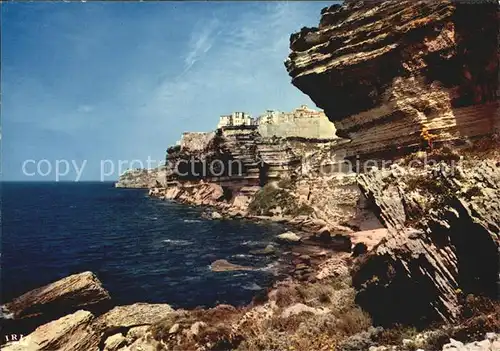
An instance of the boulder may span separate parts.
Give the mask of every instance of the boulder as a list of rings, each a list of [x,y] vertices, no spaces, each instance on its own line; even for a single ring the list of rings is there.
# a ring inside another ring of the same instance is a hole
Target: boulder
[[[295,244],[300,242],[301,241],[301,237],[294,233],[290,231],[281,234],[276,237],[277,241],[282,243]]]
[[[276,253],[276,250],[274,246],[272,245],[267,245],[264,249],[252,250],[250,252],[251,254],[256,255],[272,255]]]
[[[444,345],[442,349],[444,351],[446,350],[451,351],[486,351],[499,350],[500,343],[498,341],[499,339],[497,335],[493,333],[488,333],[486,338],[481,341],[476,341],[469,343],[465,344],[459,341],[450,338],[450,342]]]
[[[194,336],[197,336],[203,328],[207,327],[207,324],[204,322],[198,321],[194,323],[193,323],[190,328],[190,334]]]
[[[180,325],[177,323],[175,323],[169,330],[169,334],[176,334],[180,329]]]
[[[236,271],[245,271],[252,270],[255,268],[244,266],[243,266],[231,263],[226,260],[217,260],[212,263],[210,267],[213,272],[217,272]]]
[[[162,348],[161,344],[157,341],[153,339],[150,335],[146,335],[146,336],[136,340],[135,342],[130,345],[126,347],[121,349],[121,351],[154,351],[161,350]]]
[[[37,326],[71,313],[83,308],[95,312],[99,312],[110,304],[110,295],[103,287],[98,278],[91,272],[83,272],[83,273],[72,275],[47,285],[28,292],[6,304],[3,307],[4,312],[11,318],[6,321],[5,327],[8,330],[12,328],[31,331]]]
[[[149,325],[147,325],[143,326],[131,327],[128,331],[126,335],[127,344],[131,344],[136,340],[144,336],[149,331],[150,327]]]
[[[147,326],[158,322],[174,311],[168,304],[159,304],[137,303],[136,304],[121,306],[117,306],[108,312],[97,318],[94,324],[96,329],[104,333],[108,334],[114,331],[121,330],[125,328],[129,329],[138,326]]]
[[[120,332],[109,337],[105,340],[105,344],[104,351],[116,351],[127,344],[127,341],[125,337]]]
[[[223,216],[219,213],[215,211],[211,213],[211,218],[214,220],[219,220],[223,218]]]
[[[5,346],[1,350],[10,351],[52,351],[56,350],[61,351],[99,351],[98,346],[100,339],[98,335],[91,325],[94,316],[88,311],[81,310],[39,327],[35,331],[23,338],[19,341]]]

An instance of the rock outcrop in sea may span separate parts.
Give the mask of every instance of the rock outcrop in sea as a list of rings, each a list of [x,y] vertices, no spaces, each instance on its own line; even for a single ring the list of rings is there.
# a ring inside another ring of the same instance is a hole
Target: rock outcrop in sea
[[[224,126],[214,132],[200,133],[184,133],[179,144],[167,149],[166,185],[152,188],[149,193],[155,197],[198,205],[214,206],[224,213],[228,213],[232,216],[239,215],[247,215],[252,208],[251,204],[264,189],[270,190],[280,179],[295,179],[301,172],[307,172],[304,168],[318,159],[317,153],[322,147],[326,150],[338,143],[338,139],[322,140],[299,138],[265,138],[260,135],[256,125]],[[275,201],[281,199],[280,205],[274,204],[264,211],[273,210],[277,213],[291,211],[286,205],[295,206],[298,202],[297,198],[283,192],[282,196],[274,197]],[[300,205],[291,212],[299,212]],[[255,214],[268,214],[254,210]],[[306,206],[300,209],[307,211]]]

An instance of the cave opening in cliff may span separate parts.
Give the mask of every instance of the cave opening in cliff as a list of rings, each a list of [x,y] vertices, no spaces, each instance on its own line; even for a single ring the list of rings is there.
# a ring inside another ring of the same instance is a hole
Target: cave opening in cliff
[[[456,250],[458,262],[458,278],[460,289],[466,294],[470,294],[488,297],[494,299],[498,299],[497,280],[498,282],[500,256],[498,249],[491,237],[491,233],[479,224],[471,220],[463,220],[471,218],[463,207],[456,206],[459,214],[450,222],[451,226],[449,230],[451,241]]]

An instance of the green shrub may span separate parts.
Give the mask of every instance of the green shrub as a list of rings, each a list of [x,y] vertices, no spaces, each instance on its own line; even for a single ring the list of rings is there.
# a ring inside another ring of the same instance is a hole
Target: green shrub
[[[380,333],[376,339],[377,342],[382,345],[400,345],[403,343],[403,339],[410,339],[414,338],[417,334],[417,330],[413,327],[399,325],[395,325],[395,326],[391,328],[385,329]]]
[[[249,205],[249,209],[250,213],[258,215],[272,215],[271,210],[279,206],[283,199],[282,198],[285,192],[281,189],[277,188],[272,184],[266,184],[262,189],[257,192]]]
[[[291,189],[293,185],[293,184],[292,180],[288,177],[286,177],[281,179],[280,179],[277,185],[278,185],[279,188],[286,189]]]
[[[281,208],[284,215],[292,216],[307,215],[311,214],[315,211],[308,204],[299,204],[297,199],[286,190],[271,183],[264,186],[261,190],[257,192],[249,205],[249,211],[251,214],[268,216],[272,215],[272,209]]]

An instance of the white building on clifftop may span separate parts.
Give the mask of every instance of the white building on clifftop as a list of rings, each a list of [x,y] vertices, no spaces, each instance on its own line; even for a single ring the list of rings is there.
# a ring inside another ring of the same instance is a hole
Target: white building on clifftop
[[[254,125],[254,119],[248,114],[244,112],[233,112],[232,114],[228,115],[224,115],[220,116],[219,122],[217,128],[220,128],[228,126]]]
[[[332,139],[336,138],[334,125],[327,118],[323,111],[319,111],[309,108],[305,105],[302,105],[290,112],[283,112],[275,110],[268,110],[257,118],[256,122],[260,134],[264,137],[270,137],[274,136],[281,137],[296,137],[318,139]]]

